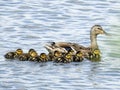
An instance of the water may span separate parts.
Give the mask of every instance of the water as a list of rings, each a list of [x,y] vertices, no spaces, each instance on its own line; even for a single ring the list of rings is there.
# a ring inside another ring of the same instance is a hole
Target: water
[[[0,3],[0,44],[0,90],[65,90],[119,90],[120,88],[120,47],[120,34],[119,36],[120,30],[120,9],[119,0],[86,0],[88,1],[82,0],[1,0]],[[87,46],[90,44],[89,35],[90,28],[95,24],[100,24],[105,30],[107,32],[111,34],[110,36],[106,36],[102,35],[98,37],[98,43],[102,53],[102,60],[99,62],[92,62],[85,60],[80,63],[60,64],[56,64],[51,62],[45,63],[41,63],[29,62],[27,61],[23,62],[15,60],[9,61],[4,59],[3,55],[7,52],[18,48],[22,48],[26,53],[30,48],[34,48],[39,53],[43,52],[47,52],[44,47],[45,43],[52,41],[65,41],[74,42]]]

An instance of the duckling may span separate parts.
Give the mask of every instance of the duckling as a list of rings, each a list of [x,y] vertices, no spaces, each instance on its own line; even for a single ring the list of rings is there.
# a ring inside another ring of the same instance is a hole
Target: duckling
[[[27,61],[29,59],[31,52],[32,52],[36,51],[33,49],[29,49],[28,53],[24,53],[17,58],[21,61]]]
[[[15,51],[6,53],[4,56],[6,59],[15,59],[16,58],[23,53],[22,49],[18,49]]]
[[[30,61],[37,61],[38,54],[35,50],[31,50],[33,51],[30,51],[29,55],[30,55],[28,59]]]
[[[93,51],[93,57],[95,58],[99,58],[100,56],[100,50],[96,49]]]
[[[89,59],[91,61],[100,61],[101,57],[100,54],[100,50],[99,49],[95,49],[94,51],[88,53],[88,55],[87,59]]]
[[[48,55],[47,57],[46,53],[41,53],[40,56],[39,55],[37,61],[40,62],[47,62],[48,60]]]
[[[73,61],[75,62],[79,62],[83,61],[83,55],[81,51],[77,51],[76,55],[74,55],[74,57]]]
[[[15,56],[14,55],[15,59],[18,59],[20,55],[24,54],[23,53],[23,50],[22,49],[18,49],[15,51],[16,55]]]
[[[57,62],[58,62],[62,61],[61,56],[62,58],[63,53],[59,51],[56,50],[53,55],[52,60],[52,61]]]
[[[69,63],[73,61],[73,55],[69,53],[66,53],[64,57],[63,58],[63,63]]]
[[[48,56],[48,59],[49,61],[53,61],[54,54],[51,52],[49,52],[47,56]]]

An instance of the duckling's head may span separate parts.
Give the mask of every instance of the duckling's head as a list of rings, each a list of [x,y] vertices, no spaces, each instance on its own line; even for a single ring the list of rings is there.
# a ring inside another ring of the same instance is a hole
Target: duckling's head
[[[107,34],[100,25],[94,25],[91,29],[91,33],[90,31],[91,35],[96,35],[96,36],[100,34]]]
[[[93,54],[98,55],[100,55],[100,50],[99,49],[95,49],[93,52]]]
[[[36,51],[33,49],[29,49],[28,53],[29,52]]]
[[[30,53],[29,53],[31,57],[37,57],[38,55],[36,51],[30,51]]]
[[[61,52],[57,51],[55,51],[54,54],[55,57],[59,57],[63,54]]]
[[[73,56],[69,53],[68,52],[65,56],[65,59],[71,59],[72,57]]]
[[[45,53],[41,53],[40,56],[41,59],[47,59],[47,55]]]
[[[78,51],[76,54],[77,57],[82,57],[83,55],[81,51]]]
[[[15,51],[17,55],[22,55],[23,54],[23,50],[22,49],[18,49]]]

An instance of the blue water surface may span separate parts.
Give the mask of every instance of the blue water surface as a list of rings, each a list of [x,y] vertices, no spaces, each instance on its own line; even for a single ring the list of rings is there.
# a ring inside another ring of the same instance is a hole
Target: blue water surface
[[[1,0],[0,3],[0,62],[0,90],[120,90],[120,4],[120,0]],[[4,53],[15,50],[18,48],[22,48],[26,53],[30,48],[34,48],[39,54],[43,52],[48,53],[44,46],[47,43],[53,41],[61,41],[74,42],[85,46],[89,46],[90,42],[89,35],[91,27],[96,24],[98,24],[102,26],[106,32],[110,33],[110,36],[100,35],[97,40],[102,54],[102,60],[99,62],[93,62],[86,60],[82,61],[84,62],[76,63],[62,64],[50,62],[44,63],[40,63],[25,61],[21,61],[13,60],[9,61],[4,58]]]

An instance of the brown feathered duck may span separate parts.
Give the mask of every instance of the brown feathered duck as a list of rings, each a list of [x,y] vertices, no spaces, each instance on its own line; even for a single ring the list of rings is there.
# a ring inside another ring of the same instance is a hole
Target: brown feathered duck
[[[64,42],[53,42],[49,43],[44,46],[47,50],[50,54],[51,53],[55,51],[60,51],[58,52],[66,53],[70,50],[73,50],[75,55],[76,53],[76,52],[80,51],[80,53],[81,51],[84,57],[88,57],[89,55],[89,53],[91,53],[95,50],[99,50],[99,48],[97,42],[97,36],[100,34],[104,34],[108,35],[108,33],[106,33],[100,25],[94,25],[91,29],[90,34],[90,38],[91,42],[89,47],[86,47],[82,45],[76,44],[78,43]]]

